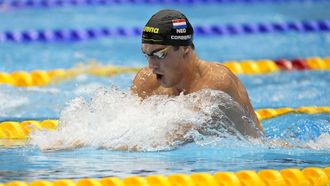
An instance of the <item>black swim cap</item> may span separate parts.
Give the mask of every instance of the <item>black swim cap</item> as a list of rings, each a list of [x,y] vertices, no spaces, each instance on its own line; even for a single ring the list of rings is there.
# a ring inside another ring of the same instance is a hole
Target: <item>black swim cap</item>
[[[145,26],[142,35],[142,43],[155,44],[167,45],[178,46],[190,46],[193,42],[193,30],[192,26],[189,22],[185,15],[178,11],[174,10],[161,10],[152,16]]]

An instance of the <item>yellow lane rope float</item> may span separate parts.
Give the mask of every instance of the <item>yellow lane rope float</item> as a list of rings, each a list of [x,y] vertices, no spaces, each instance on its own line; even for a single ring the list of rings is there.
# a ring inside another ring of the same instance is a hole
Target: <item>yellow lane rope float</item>
[[[1,122],[0,125],[0,139],[24,139],[28,138],[31,131],[38,130],[56,130],[58,125],[58,120],[48,120],[38,121],[32,120],[28,120],[26,121],[19,122],[13,121],[9,121]]]
[[[24,139],[28,138],[31,131],[38,130],[56,130],[58,125],[58,120],[48,120],[40,121],[30,120],[20,122],[14,121],[8,121],[0,122],[0,139]],[[292,113],[315,114],[325,113],[330,114],[330,107],[301,107],[297,108],[285,108],[269,109],[271,108],[263,109],[259,109],[255,111],[260,121],[280,116],[286,114]]]
[[[127,177],[122,179],[117,177],[107,177],[98,179],[92,178],[85,178],[77,180],[69,179],[63,179],[51,181],[43,180],[35,180],[30,183],[22,181],[14,181],[3,184],[0,183],[1,186],[77,186],[218,186],[264,186],[268,185],[275,186],[297,185],[310,186],[326,186],[330,185],[330,167],[323,168],[311,167],[307,167],[303,169],[289,168],[280,170],[266,169],[258,171],[250,170],[244,170],[236,172],[216,172],[215,174],[205,173],[182,174],[162,175],[154,175],[143,177],[135,176]]]
[[[94,62],[87,65],[79,65],[70,69],[64,70],[66,69],[58,69],[46,71],[40,70],[36,70],[31,72],[19,71],[11,72],[13,73],[0,72],[0,84],[8,84],[14,86],[23,87],[40,86],[44,86],[49,84],[58,82],[73,78],[79,75],[84,74],[89,74],[99,76],[110,76],[125,73],[134,73],[138,72],[141,68],[129,67],[121,67],[110,65],[101,65]]]
[[[315,114],[326,113],[330,114],[330,107],[326,106],[322,107],[318,106],[319,107],[313,106],[306,107],[308,106],[304,107],[294,108],[285,107],[283,108],[269,109],[270,108],[264,109],[259,109],[255,111],[257,116],[260,121],[276,117],[286,114],[292,113],[309,114]]]
[[[89,74],[99,76],[108,76],[120,74],[125,73],[134,73],[138,72],[141,68],[133,67],[121,67],[109,65],[103,65],[93,62],[88,65],[80,65],[67,70],[63,69],[58,69],[46,71],[41,70],[37,70],[30,72],[21,71],[11,72],[13,73],[0,72],[0,84],[8,84],[14,86],[24,87],[35,86],[44,86],[53,83],[58,82],[72,78],[82,74]],[[330,57],[323,58],[317,57],[313,57],[305,59],[287,60],[282,60],[284,59],[274,61],[272,60],[262,60],[254,61],[250,60],[236,61],[229,61],[222,63],[227,67],[235,74],[249,74],[253,75],[257,74],[274,73],[280,71],[307,70],[330,70]]]

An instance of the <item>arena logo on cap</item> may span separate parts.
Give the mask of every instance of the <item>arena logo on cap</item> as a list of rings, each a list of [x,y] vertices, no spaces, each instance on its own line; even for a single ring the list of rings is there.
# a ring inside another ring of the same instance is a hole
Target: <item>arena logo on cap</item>
[[[159,28],[145,26],[144,29],[145,32],[157,33],[155,34],[159,33]]]
[[[173,29],[180,29],[187,28],[187,24],[185,19],[174,19],[173,21],[172,19]]]

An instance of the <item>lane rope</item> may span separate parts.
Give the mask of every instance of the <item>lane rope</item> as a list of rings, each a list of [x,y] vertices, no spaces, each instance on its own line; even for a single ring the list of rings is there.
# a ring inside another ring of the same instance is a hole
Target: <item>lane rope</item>
[[[46,71],[42,70],[36,70],[31,72],[19,71],[11,72],[13,73],[0,72],[0,87],[2,83],[3,84],[20,87],[44,86],[51,84],[56,83],[70,79],[82,74],[88,74],[98,76],[109,76],[116,75],[124,73],[134,73],[138,72],[141,68],[131,67],[124,67],[109,65],[102,65],[93,62],[87,65],[79,65],[74,67],[70,69],[58,69]]]
[[[114,38],[123,37],[140,37],[142,32],[142,27],[132,27],[128,28],[124,27],[120,27],[112,28],[104,27],[102,28],[70,29],[38,30],[12,31],[6,31],[0,32],[0,42],[15,42],[19,43],[42,42],[75,42],[88,40],[107,37],[109,38],[114,37]],[[196,36],[229,36],[257,34],[278,33],[298,32],[299,33],[311,33],[330,32],[330,20],[311,20],[297,21],[281,22],[259,23],[228,24],[216,25],[198,25],[194,26],[194,31]]]
[[[136,73],[142,68],[134,67],[123,67],[108,65],[102,65],[94,61],[86,65],[79,65],[70,69],[58,69],[46,71],[42,70],[36,70],[31,72],[17,71],[10,73],[4,72],[0,72],[0,86],[3,84],[20,87],[44,86],[70,79],[82,74],[87,74],[99,76],[110,76],[125,73]],[[252,75],[272,73],[283,71],[291,71],[314,70],[330,70],[330,57],[321,58],[319,57],[309,57],[311,58],[301,59],[285,60],[287,59],[271,60],[266,59],[254,61],[253,60],[231,61],[227,61],[222,63],[227,67],[235,74],[243,74]]]
[[[212,4],[229,4],[242,3],[246,4],[261,3],[289,3],[296,2],[300,3],[307,2],[315,2],[313,3],[322,2],[327,2],[327,0],[14,0],[8,1],[4,0],[0,0],[0,9],[12,9],[35,8],[48,8],[65,7],[74,6],[72,7],[83,6],[97,6],[95,5],[102,6],[114,5],[131,4],[147,4],[151,5],[160,4],[174,4],[191,5]]]
[[[63,179],[51,181],[43,180],[35,180],[30,183],[23,181],[14,181],[3,184],[0,183],[1,186],[5,185],[8,186],[53,186],[128,186],[183,186],[185,185],[190,186],[194,185],[203,186],[213,186],[217,185],[232,186],[242,186],[240,185],[251,186],[276,185],[280,186],[289,185],[302,185],[323,186],[330,185],[330,167],[321,168],[315,167],[307,167],[302,169],[288,168],[280,170],[268,169],[264,169],[259,171],[251,170],[243,170],[236,172],[216,172],[215,174],[205,173],[180,174],[164,175],[153,175],[144,177],[136,176],[132,176],[121,179],[117,177],[107,177],[99,179],[93,178],[87,178],[79,179],[76,181],[72,179]]]
[[[6,121],[0,122],[0,139],[25,139],[29,138],[30,132],[36,130],[56,130],[58,126],[59,120],[45,120],[41,121],[31,120],[27,120],[19,122],[15,121]],[[330,114],[330,107],[326,106],[322,107],[312,106],[306,107],[292,108],[287,107],[283,108],[278,108],[274,109],[270,108],[263,109],[259,109],[255,111],[259,120],[261,121],[272,118],[287,114],[293,113],[300,114]]]

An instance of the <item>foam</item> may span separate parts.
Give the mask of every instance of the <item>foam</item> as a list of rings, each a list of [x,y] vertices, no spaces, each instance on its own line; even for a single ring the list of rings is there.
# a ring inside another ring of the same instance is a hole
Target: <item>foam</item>
[[[320,136],[313,140],[308,141],[305,145],[308,149],[309,148],[316,150],[323,150],[330,149],[330,134],[323,133],[323,134],[320,135]]]
[[[199,144],[206,145],[232,135],[236,131],[232,128],[225,128],[226,125],[231,126],[231,122],[219,108],[218,105],[225,107],[232,107],[237,104],[226,94],[220,91],[208,90],[204,90],[188,95],[182,95],[174,97],[160,96],[153,96],[142,101],[136,96],[128,92],[124,92],[114,88],[108,89],[102,88],[97,90],[94,96],[89,100],[79,97],[71,101],[68,105],[61,113],[58,131],[38,131],[31,134],[31,139],[30,144],[35,145],[43,150],[54,150],[69,149],[78,147],[87,146],[98,148],[105,148],[127,150],[155,151],[172,149],[182,144],[193,141]],[[226,118],[222,121],[217,123],[217,128],[210,125],[204,125],[211,122],[215,112],[218,118]]]

